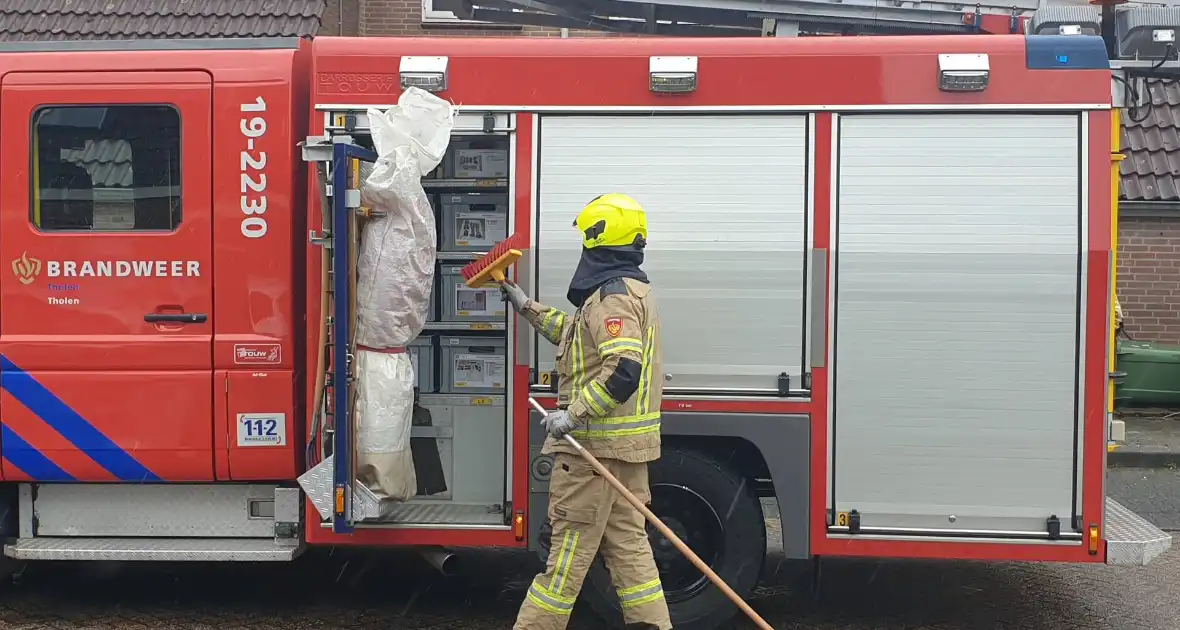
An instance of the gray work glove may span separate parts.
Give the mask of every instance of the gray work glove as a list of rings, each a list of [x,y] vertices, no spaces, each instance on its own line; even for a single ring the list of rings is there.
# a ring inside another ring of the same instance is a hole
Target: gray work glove
[[[517,285],[506,279],[500,285],[500,291],[505,300],[510,303],[515,311],[519,312],[525,308],[529,301],[528,295]]]
[[[561,439],[577,427],[574,419],[567,410],[557,410],[549,413],[543,418],[542,423],[549,435],[557,439]]]

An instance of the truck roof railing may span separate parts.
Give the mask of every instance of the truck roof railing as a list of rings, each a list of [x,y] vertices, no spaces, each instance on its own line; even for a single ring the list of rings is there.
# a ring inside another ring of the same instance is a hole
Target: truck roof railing
[[[434,9],[452,12],[460,18],[499,23],[674,35],[716,35],[761,33],[772,36],[777,22],[795,24],[797,30],[822,33],[898,34],[961,33],[981,32],[984,17],[997,18],[1005,32],[1019,32],[1020,17],[1026,17],[1040,6],[1040,0],[988,0],[984,2],[954,2],[939,0],[846,0],[836,3],[825,0],[583,0],[578,7],[568,7],[555,0],[435,0]]]

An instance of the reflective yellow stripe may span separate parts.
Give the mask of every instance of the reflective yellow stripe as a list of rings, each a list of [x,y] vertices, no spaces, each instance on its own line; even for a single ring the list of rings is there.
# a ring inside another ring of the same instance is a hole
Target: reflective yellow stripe
[[[604,357],[613,354],[626,351],[642,352],[643,346],[641,339],[629,338],[620,338],[607,341],[597,346],[599,354]]]
[[[526,597],[531,602],[540,608],[548,612],[559,615],[567,615],[571,614],[575,603],[575,598],[571,598],[563,597],[540,585],[534,580],[528,589]]]
[[[564,590],[580,536],[580,532],[573,532],[572,538],[567,550],[566,556],[564,559],[564,564],[556,575],[557,583],[553,590],[554,594],[559,596]],[[569,530],[567,530],[567,537],[569,534]]]
[[[562,544],[559,550],[558,558],[554,568],[554,572],[548,588],[549,592],[555,595],[560,595],[563,589],[569,570],[580,533],[567,529],[564,534]]]
[[[651,403],[650,399],[651,379],[651,374],[653,367],[654,327],[648,327],[642,353],[642,359],[641,377],[636,399],[636,412],[641,415],[646,414],[650,411]]]
[[[567,529],[564,534],[548,589],[539,583],[540,577],[535,578],[527,592],[527,598],[537,606],[551,613],[562,615],[567,615],[571,613],[574,605],[575,598],[561,596],[561,592],[566,582],[580,533]]]
[[[566,314],[558,309],[550,308],[545,314],[540,323],[540,331],[547,339],[556,344],[560,342],[561,332],[563,328]]]
[[[620,600],[623,608],[629,608],[665,598],[660,580],[658,578],[649,582],[636,586],[625,589],[621,589],[617,591]]]
[[[602,418],[595,418],[584,427],[570,432],[576,438],[607,438],[633,436],[656,432],[660,431],[660,411],[645,414]]]
[[[575,328],[573,332],[572,350],[573,354],[572,382],[572,392],[577,393],[582,387],[585,375],[585,367],[582,338],[581,325],[575,322]]]
[[[614,410],[620,403],[614,400],[605,389],[597,381],[593,381],[581,391],[581,395],[586,401],[596,416],[605,416]]]

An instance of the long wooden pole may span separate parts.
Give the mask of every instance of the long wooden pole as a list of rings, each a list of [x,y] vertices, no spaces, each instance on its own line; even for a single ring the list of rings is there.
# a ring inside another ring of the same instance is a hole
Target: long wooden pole
[[[567,434],[563,437],[594,470],[609,483],[654,526],[700,571],[737,606],[752,621],[762,630],[776,630],[755,611],[718,575],[701,559],[666,525],[653,513],[630,491],[572,436]],[[530,396],[529,401],[535,410],[544,415],[549,412],[537,401]]]

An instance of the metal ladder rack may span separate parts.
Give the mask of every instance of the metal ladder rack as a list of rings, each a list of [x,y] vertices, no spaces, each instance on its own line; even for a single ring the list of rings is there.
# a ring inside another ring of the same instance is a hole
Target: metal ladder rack
[[[332,472],[331,507],[333,532],[352,533],[355,522],[370,510],[357,508],[358,499],[366,506],[366,489],[356,483],[355,429],[349,394],[353,380],[355,351],[351,339],[350,247],[355,215],[360,206],[360,190],[350,185],[360,161],[376,162],[375,152],[357,145],[349,135],[311,136],[300,145],[304,161],[315,164],[320,181],[323,214],[321,232],[308,235],[312,244],[323,247],[330,256],[327,286],[322,289],[329,292],[331,313],[328,317],[326,344],[327,353],[324,403],[319,412],[323,437],[320,441],[326,455],[329,444],[332,452],[320,465],[329,464]]]
[[[1023,31],[1021,21],[1042,5],[1042,0],[989,0],[985,2],[958,2],[943,0],[583,0],[572,6],[552,1],[522,0],[500,0],[482,3],[477,0],[435,0],[435,9],[451,11],[459,17],[489,22],[669,35],[747,35],[758,31],[767,36],[794,36],[802,32],[844,34],[911,34],[1001,32],[1016,33]]]

